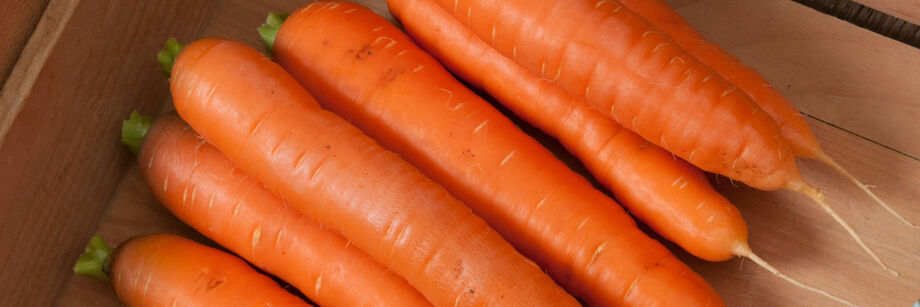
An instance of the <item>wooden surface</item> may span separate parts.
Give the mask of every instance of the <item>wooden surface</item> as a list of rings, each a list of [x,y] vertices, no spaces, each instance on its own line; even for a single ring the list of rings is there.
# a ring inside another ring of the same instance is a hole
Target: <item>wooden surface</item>
[[[850,0],[792,0],[806,5],[826,14],[834,16],[841,19],[912,46],[920,48],[920,26],[908,20],[917,20],[909,16],[918,16],[920,9],[915,10],[913,15],[898,15],[910,19],[906,20],[887,14],[885,10],[878,10]],[[887,9],[887,12],[893,13],[895,1],[871,1],[867,3],[872,3],[883,9]],[[898,4],[903,6],[908,2]],[[919,7],[920,2],[915,2]]]
[[[102,235],[108,244],[114,246],[134,236],[153,233],[170,233],[179,235],[214,246],[216,245],[176,218],[155,200],[139,171],[138,167],[132,165],[121,180],[111,200],[98,228],[93,231],[98,234]],[[120,306],[109,283],[99,281],[86,276],[71,275],[68,282],[57,299],[55,305],[80,307],[85,306]]]
[[[0,8],[4,9],[3,16],[5,18],[0,18],[0,36],[0,64],[0,84],[4,83],[9,73],[19,56],[23,48],[31,35],[49,0],[19,1],[21,0],[0,0]]]
[[[908,21],[914,24],[920,24],[920,1],[914,0],[857,0],[857,2],[894,16]]]
[[[74,261],[93,232],[121,176],[130,164],[130,155],[117,143],[121,120],[133,107],[149,112],[157,109],[168,97],[167,85],[151,60],[165,37],[172,35],[185,39],[190,39],[208,18],[209,4],[205,1],[170,1],[144,2],[55,0],[51,3],[0,95],[0,128],[0,158],[0,235],[2,279],[0,283],[0,306],[50,305],[71,273]]]
[[[84,306],[118,306],[110,287],[103,282],[71,276],[70,267],[93,232],[101,234],[114,244],[134,235],[165,231],[202,239],[156,204],[147,191],[128,152],[117,144],[118,124],[136,106],[149,113],[169,104],[167,85],[158,72],[153,56],[166,37],[175,36],[186,41],[196,37],[217,36],[237,39],[260,47],[255,30],[268,11],[290,11],[304,1],[201,0],[151,4],[110,1],[53,0],[50,5],[71,9],[72,17],[47,21],[61,24],[61,37],[34,48],[29,55],[47,53],[47,61],[40,56],[31,65],[35,78],[33,86],[17,77],[19,109],[0,149],[0,213],[0,246],[17,253],[1,253],[0,306],[17,306],[22,304]],[[878,186],[876,192],[912,221],[920,222],[916,200],[920,198],[920,125],[916,124],[920,99],[920,51],[789,1],[669,0],[696,28],[748,64],[758,69],[800,109],[814,117],[809,121],[828,153],[866,182]],[[878,268],[838,226],[805,198],[786,192],[763,192],[733,185],[722,177],[717,187],[740,208],[749,224],[753,250],[791,276],[865,306],[908,306],[920,296],[920,230],[911,230],[896,221],[853,186],[816,162],[800,163],[807,179],[828,191],[830,201],[892,267],[903,274],[895,279]],[[667,245],[715,287],[730,306],[812,306],[834,305],[828,299],[793,287],[744,260],[710,263],[695,259],[670,244]],[[378,12],[385,12],[383,1],[365,0]],[[0,109],[12,103],[5,88]],[[104,28],[109,35],[97,35]]]

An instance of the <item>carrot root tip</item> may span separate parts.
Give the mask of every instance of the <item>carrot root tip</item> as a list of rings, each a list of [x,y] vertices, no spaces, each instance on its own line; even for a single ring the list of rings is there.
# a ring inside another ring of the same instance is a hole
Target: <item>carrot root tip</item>
[[[257,30],[262,37],[265,50],[271,55],[273,51],[273,46],[277,35],[283,23],[290,14],[277,14],[271,11],[268,15],[264,24],[257,28]]]
[[[849,301],[830,294],[825,291],[806,285],[780,272],[774,267],[754,253],[746,243],[740,243],[734,249],[734,253],[738,256],[750,259],[761,267],[778,277],[798,287],[824,296],[845,305],[852,306],[856,306],[855,304]]]
[[[874,188],[875,186],[868,185],[863,183],[852,174],[823,152],[818,155],[817,160],[833,168],[840,174],[855,184],[893,216],[894,216],[903,223],[914,229],[920,229],[918,225],[910,222],[877,196],[870,188]]]
[[[841,225],[860,246],[864,251],[870,255],[877,264],[896,277],[900,277],[900,274],[892,269],[883,261],[876,254],[861,238],[856,232],[854,228],[839,215],[830,205],[826,199],[825,193],[802,180],[790,181],[786,188],[804,194],[810,198],[830,215]]]
[[[108,280],[109,278],[108,272],[110,263],[109,262],[113,249],[108,246],[101,237],[97,235],[91,238],[84,252],[77,261],[73,269],[76,274],[85,275],[104,280]]]
[[[170,38],[166,43],[166,47],[157,53],[157,59],[161,66],[161,72],[167,77],[171,77],[171,70],[174,63],[179,53],[184,46],[184,45],[180,43],[174,38]]]
[[[137,110],[133,110],[129,118],[129,119],[122,121],[122,128],[121,143],[129,148],[135,155],[137,154],[142,141],[144,137],[153,123],[153,118],[150,116],[142,116]]]

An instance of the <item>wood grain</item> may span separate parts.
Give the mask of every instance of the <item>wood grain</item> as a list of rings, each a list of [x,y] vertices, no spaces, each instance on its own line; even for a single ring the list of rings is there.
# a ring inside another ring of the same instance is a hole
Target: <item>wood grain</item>
[[[855,0],[857,2],[888,14],[910,22],[914,24],[920,24],[920,1],[912,0]]]
[[[920,157],[920,144],[917,140],[920,128],[916,121],[920,113],[920,50],[908,46],[789,1],[669,0],[685,18],[709,39],[720,45],[744,63],[758,70],[800,110],[829,123],[914,157]]]
[[[752,66],[760,70],[800,107],[821,120],[809,121],[828,153],[859,177],[879,187],[875,191],[912,221],[920,222],[916,201],[920,196],[920,161],[903,154],[920,152],[920,142],[910,137],[920,135],[911,112],[917,112],[917,67],[917,50],[787,1],[668,0],[706,35]],[[805,177],[829,192],[831,202],[893,268],[902,272],[902,278],[893,278],[877,267],[830,217],[803,197],[788,192],[765,192],[734,186],[722,177],[717,187],[740,208],[749,223],[753,250],[789,275],[865,306],[909,306],[920,294],[920,233],[900,224],[849,183],[821,165],[805,161],[801,166]],[[668,243],[672,251],[713,284],[729,306],[834,306],[831,301],[788,284],[745,260],[711,263],[696,259]],[[136,170],[132,169],[122,178],[97,231],[116,242],[131,235],[160,231],[187,233],[188,229],[163,212],[145,189]],[[217,36],[241,40],[253,46],[261,46],[254,31],[268,11],[288,11],[304,3],[292,0],[254,1],[224,0],[211,9],[214,15],[201,26],[200,36]],[[67,283],[57,303],[72,306],[117,305],[110,288],[105,283],[74,276]],[[534,133],[567,162],[574,160],[550,140]],[[169,106],[165,85],[150,95]],[[380,0],[364,0],[378,12],[385,12],[385,5]],[[160,33],[146,38],[158,44],[166,34]],[[78,253],[80,246],[64,246],[68,255]],[[853,133],[825,124],[822,120],[847,129]],[[892,130],[902,129],[901,134],[887,135]],[[101,135],[97,138],[114,138],[114,135]]]
[[[833,16],[869,30],[912,46],[920,48],[920,26],[913,24],[908,21],[893,16],[872,8],[850,0],[792,0],[808,6],[825,14]]]
[[[217,245],[201,235],[174,216],[154,199],[137,166],[133,165],[122,178],[95,233],[103,237],[110,246],[114,247],[127,240],[136,236],[154,233],[170,233],[186,237],[213,246]],[[114,294],[110,283],[99,281],[86,276],[71,275],[68,282],[57,299],[56,306],[86,306],[89,301],[96,306],[121,306]]]
[[[120,122],[134,107],[149,112],[156,109],[168,96],[166,83],[157,71],[154,55],[168,34],[188,39],[206,20],[214,2],[177,0],[150,2],[56,0],[51,2],[37,29],[41,32],[31,38],[23,57],[30,62],[19,62],[14,70],[18,86],[5,88],[1,96],[6,123],[8,128],[0,148],[0,246],[0,267],[3,277],[0,281],[0,306],[50,305],[64,282],[72,273],[71,267],[96,226],[122,174],[127,167],[130,154],[118,142]]]
[[[0,0],[0,8],[3,8],[3,18],[0,18],[0,36],[0,41],[2,45],[0,49],[0,86],[5,82],[25,45],[32,33],[49,1],[47,0],[24,1],[14,0]]]
[[[42,20],[37,24],[35,32],[30,38],[12,69],[10,79],[3,83],[2,91],[0,91],[0,145],[4,142],[6,136],[15,119],[32,90],[34,84],[45,64],[49,55],[61,34],[67,28],[67,24],[80,1],[70,1],[62,0],[50,3]]]
[[[715,187],[738,207],[749,224],[751,246],[755,252],[788,275],[852,301],[861,306],[908,306],[920,296],[920,242],[917,231],[910,229],[893,218],[845,180],[837,176],[827,167],[810,161],[799,164],[805,177],[828,192],[830,202],[853,226],[887,263],[903,275],[896,279],[879,268],[833,220],[804,197],[788,192],[764,192],[745,187],[736,187],[723,177]],[[840,162],[866,180],[878,184],[877,193],[889,201],[911,221],[920,221],[920,211],[915,207],[915,200],[920,198],[920,162],[894,152],[835,128],[810,120],[811,125],[829,153],[837,157],[847,157]],[[713,284],[730,306],[839,306],[834,302],[786,283],[747,260],[737,259],[722,263],[709,263],[690,256],[674,247],[674,251],[686,262]],[[879,160],[890,161],[881,165],[872,162]]]

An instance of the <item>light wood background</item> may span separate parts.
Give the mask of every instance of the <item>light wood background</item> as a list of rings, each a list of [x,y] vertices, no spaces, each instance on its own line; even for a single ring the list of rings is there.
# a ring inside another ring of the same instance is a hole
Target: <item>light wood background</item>
[[[912,0],[857,0],[855,1],[867,6],[905,20],[915,24],[920,24],[920,1]]]
[[[133,163],[130,153],[118,144],[119,123],[134,107],[151,114],[170,106],[167,82],[158,72],[154,56],[166,38],[173,36],[185,41],[208,36],[228,37],[260,47],[255,29],[268,11],[291,11],[305,1],[190,0],[146,2],[54,0],[49,3],[0,94],[0,245],[0,306],[47,305],[118,306],[110,285],[75,275],[69,270],[88,238],[96,232],[115,244],[135,235],[156,232],[172,232],[207,241],[161,208],[152,198]],[[755,67],[809,117],[809,122],[828,153],[863,180],[878,187],[875,191],[910,220],[920,223],[920,80],[920,51],[787,0],[738,1],[728,0],[668,0],[701,32],[749,65]],[[907,306],[920,297],[920,230],[910,229],[896,221],[853,186],[824,166],[806,161],[800,164],[805,177],[828,192],[830,201],[867,241],[902,277],[890,277],[873,263],[839,226],[806,199],[788,192],[764,192],[732,185],[723,178],[716,187],[741,209],[749,224],[753,250],[791,276],[865,306]],[[835,305],[830,300],[794,287],[742,259],[713,263],[697,260],[670,243],[668,247],[709,281],[730,306],[812,306]],[[867,0],[863,3],[880,9],[907,7],[902,16],[915,16],[919,13],[897,1]],[[384,1],[364,0],[376,12],[386,14]],[[555,143],[547,140],[546,144],[571,162]]]

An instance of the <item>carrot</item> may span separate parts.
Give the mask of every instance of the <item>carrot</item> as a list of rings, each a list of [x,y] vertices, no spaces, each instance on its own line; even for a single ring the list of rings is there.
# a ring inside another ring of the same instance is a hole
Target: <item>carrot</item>
[[[762,190],[790,189],[808,196],[836,220],[880,266],[897,276],[863,241],[851,226],[832,209],[823,192],[813,187],[802,178],[787,145],[775,123],[749,97],[679,47],[666,35],[614,0],[548,1],[504,1],[500,3],[482,0],[425,0],[437,5],[498,51],[540,78],[565,90],[649,141],[671,152],[704,170],[720,174]]]
[[[577,302],[459,201],[408,163],[386,150],[343,119],[325,110],[282,68],[257,51],[240,43],[218,39],[203,39],[185,47],[173,66],[170,86],[177,112],[211,144],[218,148],[246,173],[264,184],[285,202],[345,237],[376,260],[404,278],[435,305],[472,305],[575,306]]]
[[[323,306],[430,306],[429,302],[403,279],[376,262],[365,253],[350,245],[347,240],[286,205],[258,182],[242,172],[217,149],[208,144],[177,116],[167,115],[160,118],[145,137],[138,156],[141,170],[155,197],[168,209],[187,224],[262,269],[290,283],[315,302]],[[128,137],[137,141],[141,138]]]
[[[722,305],[720,298],[706,282],[657,242],[647,237],[614,201],[595,189],[583,178],[569,169],[538,143],[518,129],[496,109],[467,89],[392,24],[362,6],[346,2],[316,2],[293,13],[280,28],[273,47],[277,60],[329,109],[346,118],[373,137],[417,166],[467,204],[523,253],[538,263],[565,288],[591,305],[684,305],[689,306]]]
[[[721,76],[747,94],[777,123],[784,138],[790,146],[790,150],[795,157],[817,160],[831,167],[855,184],[891,214],[904,223],[913,228],[920,228],[920,226],[911,223],[882,200],[863,183],[824,152],[810,128],[796,108],[778,91],[771,86],[768,81],[753,69],[743,64],[717,45],[707,40],[685,20],[667,4],[660,0],[619,0],[623,6],[641,16],[670,37],[682,48],[715,71]]]
[[[133,238],[123,243],[114,251],[98,236],[93,237],[73,270],[77,273],[111,281],[120,301],[129,306],[174,306],[178,304],[193,306],[311,306],[283,289],[269,277],[261,274],[237,257],[178,236],[167,234],[153,234]]]
[[[427,1],[392,1],[393,11],[413,38],[457,75],[489,93],[500,102],[523,118],[559,140],[565,147],[582,161],[590,172],[604,185],[610,189],[619,201],[637,217],[658,233],[698,257],[711,261],[722,261],[737,256],[746,257],[778,276],[794,284],[844,303],[851,304],[825,292],[804,285],[782,274],[751,251],[747,239],[747,226],[736,207],[714,190],[699,170],[620,126],[615,121],[592,109],[588,105],[557,87],[540,79],[493,49],[484,41],[472,35],[469,29],[447,16],[445,11]],[[568,114],[563,117],[543,115],[545,114]],[[488,74],[476,73],[489,70]]]

